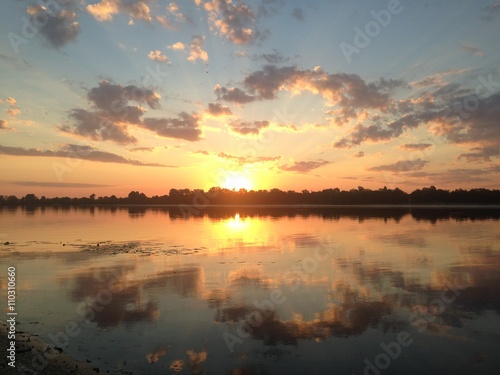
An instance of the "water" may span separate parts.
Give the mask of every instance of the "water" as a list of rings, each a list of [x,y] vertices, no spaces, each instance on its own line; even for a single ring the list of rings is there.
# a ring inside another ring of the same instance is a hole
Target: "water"
[[[6,301],[7,266],[16,266],[19,329],[40,335],[46,342],[59,346],[76,358],[113,373],[156,374],[423,374],[494,374],[500,367],[500,231],[498,210],[364,208],[296,209],[284,208],[211,208],[194,217],[183,218],[177,208],[64,209],[0,210],[0,246],[2,301]]]

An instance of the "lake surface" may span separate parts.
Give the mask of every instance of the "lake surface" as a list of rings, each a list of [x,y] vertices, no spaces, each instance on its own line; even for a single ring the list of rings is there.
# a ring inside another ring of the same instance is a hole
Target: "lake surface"
[[[46,342],[62,348],[76,358],[113,373],[158,374],[497,374],[500,367],[500,210],[381,208],[211,208],[185,218],[177,208],[135,208],[0,209],[1,300],[6,302],[7,266],[16,266],[18,329],[40,335]]]

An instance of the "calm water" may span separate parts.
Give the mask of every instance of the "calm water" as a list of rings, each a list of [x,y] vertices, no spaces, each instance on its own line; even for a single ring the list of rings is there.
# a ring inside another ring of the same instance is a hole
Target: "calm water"
[[[183,218],[177,209],[48,209],[0,211],[0,248],[2,301],[6,301],[6,266],[17,268],[19,329],[40,335],[46,341],[62,347],[74,357],[113,373],[156,374],[424,374],[498,374],[500,366],[500,211],[454,210],[337,209],[211,209],[196,217]]]

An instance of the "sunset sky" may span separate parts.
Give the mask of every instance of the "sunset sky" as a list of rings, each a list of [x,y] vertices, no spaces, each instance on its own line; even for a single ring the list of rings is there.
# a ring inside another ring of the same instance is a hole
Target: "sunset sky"
[[[124,195],[135,189],[149,196],[167,194],[171,188],[208,189],[214,185],[228,188],[302,190],[397,187],[407,191],[431,185],[441,188],[500,188],[500,2],[489,0],[378,1],[318,0],[180,0],[176,1],[144,0],[58,0],[7,0],[0,11],[0,194],[57,196]]]

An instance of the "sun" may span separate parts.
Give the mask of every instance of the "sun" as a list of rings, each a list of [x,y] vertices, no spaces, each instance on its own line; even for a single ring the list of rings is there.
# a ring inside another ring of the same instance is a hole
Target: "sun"
[[[252,186],[251,181],[247,173],[241,172],[229,171],[226,179],[222,185],[222,187],[231,190],[239,191],[240,189],[251,190]]]

